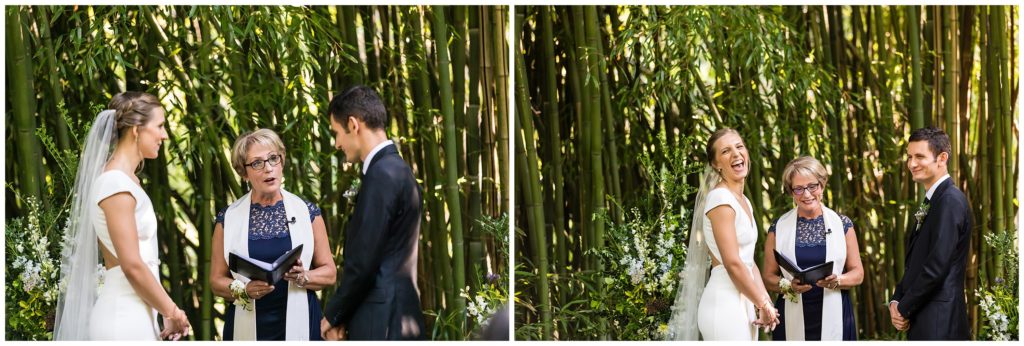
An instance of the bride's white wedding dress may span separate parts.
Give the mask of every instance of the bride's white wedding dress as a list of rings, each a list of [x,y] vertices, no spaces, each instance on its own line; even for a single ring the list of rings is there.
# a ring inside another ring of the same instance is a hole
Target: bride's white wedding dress
[[[98,298],[92,310],[89,325],[89,340],[159,340],[159,333],[156,310],[145,302],[134,290],[119,265],[104,272],[103,286],[99,290]],[[139,253],[155,278],[159,281],[159,269],[157,227],[157,221],[151,201],[145,191],[126,174],[118,170],[111,170],[99,175],[94,184],[95,197],[90,205],[90,211],[97,238],[108,251],[118,257],[112,243],[103,210],[98,205],[100,201],[117,193],[129,192],[136,200],[134,215],[138,231]]]
[[[723,265],[719,264],[711,269],[711,274],[701,296],[697,312],[698,328],[704,340],[757,340],[757,329],[751,323],[756,320],[754,304],[736,288]],[[750,271],[754,265],[754,253],[758,235],[756,225],[732,193],[727,188],[717,188],[708,193],[705,202],[703,227],[702,231],[711,252],[717,263],[721,263],[721,255],[706,213],[718,206],[727,205],[736,211],[735,226],[740,258]],[[744,198],[744,202],[751,211],[749,199]]]

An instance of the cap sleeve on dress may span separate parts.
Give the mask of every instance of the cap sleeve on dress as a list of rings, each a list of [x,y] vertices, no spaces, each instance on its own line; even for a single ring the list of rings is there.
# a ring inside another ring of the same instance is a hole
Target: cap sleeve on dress
[[[109,171],[102,174],[96,179],[94,187],[96,194],[95,203],[99,203],[112,195],[123,192],[127,192],[133,195],[133,198],[137,198],[135,195],[134,182],[129,179],[125,174],[119,171]]]
[[[708,193],[705,200],[705,205],[704,212],[705,216],[709,211],[721,205],[727,205],[735,210],[735,206],[732,205],[733,198],[728,190],[724,188],[717,188]]]

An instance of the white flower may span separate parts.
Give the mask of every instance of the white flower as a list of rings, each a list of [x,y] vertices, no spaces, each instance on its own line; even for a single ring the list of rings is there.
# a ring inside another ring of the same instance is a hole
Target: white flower
[[[106,271],[105,267],[101,264],[97,264],[96,267],[96,271],[97,285],[101,287],[104,283],[105,275]]]

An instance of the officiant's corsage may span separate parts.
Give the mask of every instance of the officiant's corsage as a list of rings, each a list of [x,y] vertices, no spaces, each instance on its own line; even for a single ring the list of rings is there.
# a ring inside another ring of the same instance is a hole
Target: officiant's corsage
[[[248,295],[245,290],[245,285],[239,280],[234,280],[229,286],[229,288],[232,293],[232,295],[235,299],[233,304],[241,307],[247,311],[254,311],[254,301]]]
[[[920,228],[924,218],[927,216],[928,211],[930,207],[930,204],[922,202],[918,209],[914,214],[917,221],[915,231]]]
[[[342,195],[351,202],[352,202],[358,194],[361,184],[361,179],[356,177],[352,182],[349,188]]]
[[[792,282],[785,278],[781,278],[779,282],[779,286],[780,290],[784,295],[786,300],[794,303],[798,303],[798,294],[792,286]]]

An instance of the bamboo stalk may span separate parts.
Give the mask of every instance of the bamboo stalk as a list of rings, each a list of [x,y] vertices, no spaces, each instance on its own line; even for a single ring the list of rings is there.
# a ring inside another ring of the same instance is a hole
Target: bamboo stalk
[[[50,27],[50,18],[46,7],[40,6],[33,9],[33,12],[36,16],[36,26],[39,33],[39,38],[42,44],[40,46],[45,63],[48,67],[49,72],[48,76],[51,100],[53,107],[52,111],[54,115],[61,114],[61,108],[67,109],[59,75],[61,69],[57,64]],[[61,150],[71,150],[71,145],[68,130],[68,126],[64,118],[60,116],[51,117],[55,123],[56,139],[57,148]]]
[[[958,22],[956,8],[952,6],[944,6],[943,26],[944,30],[943,35],[942,55],[943,59],[943,116],[945,130],[950,136],[951,151],[948,165],[950,174],[954,182],[958,182],[960,174],[958,161],[959,147],[959,132],[956,126],[957,112],[958,108],[957,103],[957,78],[959,74],[959,65],[957,59],[957,49],[953,46],[959,33],[957,27]]]
[[[45,202],[42,197],[43,181],[43,168],[41,160],[42,154],[39,141],[35,135],[36,127],[36,105],[34,89],[33,64],[30,54],[30,47],[29,34],[22,7],[6,7],[7,53],[7,67],[10,72],[9,80],[17,82],[21,87],[13,87],[9,89],[11,101],[15,137],[17,141],[18,161],[20,168],[17,177],[18,186],[23,196],[35,198],[45,206]],[[23,207],[25,201],[20,201]]]
[[[475,224],[480,219],[482,215],[481,187],[483,182],[479,175],[480,157],[481,153],[480,142],[480,92],[481,86],[480,69],[475,67],[480,66],[482,44],[480,22],[478,9],[470,9],[468,13],[469,31],[469,61],[468,65],[469,83],[469,96],[464,128],[466,132],[466,153],[467,171],[469,183],[468,204],[468,218],[474,225],[470,227],[470,262],[474,267],[473,273],[477,273],[477,265],[483,261],[483,244],[480,230]],[[485,272],[487,268],[483,268]]]
[[[553,234],[552,238],[555,243],[555,258],[550,262],[554,263],[559,278],[566,278],[567,245],[568,238],[565,233],[564,202],[564,181],[562,155],[562,145],[560,124],[561,120],[558,110],[559,103],[556,78],[558,71],[555,66],[555,58],[551,11],[550,6],[541,6],[539,22],[541,26],[541,56],[540,60],[544,62],[544,83],[542,87],[545,102],[543,108],[548,124],[548,140],[551,148],[550,152],[552,183],[547,185],[552,190],[547,194],[553,197],[553,206],[552,210],[553,218],[552,224]],[[565,290],[559,290],[559,301],[566,302]]]
[[[1001,88],[1009,87],[1002,85],[1001,72],[1001,41],[1006,38],[1002,35],[1003,18],[1001,9],[997,7],[989,7],[989,23],[991,36],[989,42],[988,80],[989,90],[988,100],[990,105],[989,114],[992,120],[991,127],[993,133],[990,154],[993,160],[992,175],[994,183],[999,185],[993,186],[994,200],[992,219],[994,232],[1000,232],[1007,229],[1006,225],[1004,204],[1006,200],[1004,180],[1005,164],[1005,156],[1000,152],[1004,146],[1004,139],[999,128],[1002,124],[1002,118],[1007,117],[1006,111],[1003,107],[1001,95]],[[992,262],[993,266],[988,278],[991,283],[996,277],[1001,276],[1002,263],[996,255]]]
[[[458,154],[456,142],[456,122],[452,103],[453,97],[449,69],[451,65],[448,54],[447,22],[443,8],[433,7],[431,11],[433,15],[433,31],[437,58],[441,108],[444,126],[444,140],[445,160],[444,173],[446,177],[445,185],[447,209],[449,214],[450,234],[450,239],[452,243],[453,279],[453,286],[461,292],[466,285],[465,274],[464,237],[462,226],[462,207],[458,181]],[[465,310],[465,300],[460,294],[454,297],[453,306],[457,327],[464,328],[465,321],[461,312]]]
[[[509,166],[505,155],[499,154],[509,152],[508,109],[507,102],[508,68],[506,67],[508,46],[505,36],[505,27],[507,20],[507,14],[504,6],[494,6],[490,7],[493,12],[491,25],[496,29],[491,32],[493,67],[495,94],[495,107],[498,156],[497,176],[501,178],[498,185],[501,190],[501,202],[497,205],[506,209],[509,205],[510,185],[509,176]]]
[[[517,54],[515,59],[516,71],[517,116],[514,117],[516,124],[515,132],[517,152],[516,159],[519,173],[525,184],[524,194],[527,198],[525,202],[527,212],[532,252],[534,256],[534,265],[536,270],[539,302],[538,307],[541,311],[542,331],[542,339],[551,340],[552,322],[548,276],[548,266],[547,245],[545,231],[545,219],[540,189],[539,160],[534,139],[533,113],[528,98],[529,94],[525,68],[521,53]],[[517,15],[517,22],[522,21],[522,15]],[[522,37],[517,33],[516,37]]]
[[[585,20],[588,51],[588,77],[592,82],[590,86],[590,102],[592,109],[592,113],[588,114],[588,123],[583,123],[590,128],[590,174],[592,178],[592,189],[591,198],[593,222],[595,249],[604,249],[605,224],[601,217],[606,214],[604,172],[602,168],[603,156],[602,149],[603,145],[600,90],[600,77],[594,74],[601,73],[599,61],[601,57],[599,53],[600,39],[597,27],[598,20],[595,6],[587,6],[585,10]],[[597,273],[603,273],[604,265],[600,258],[595,256],[595,269]],[[602,295],[604,291],[602,279],[598,278],[595,283],[598,296]],[[607,333],[607,322],[603,317],[599,317],[599,327],[602,333]],[[607,334],[601,334],[601,339],[607,339]]]

